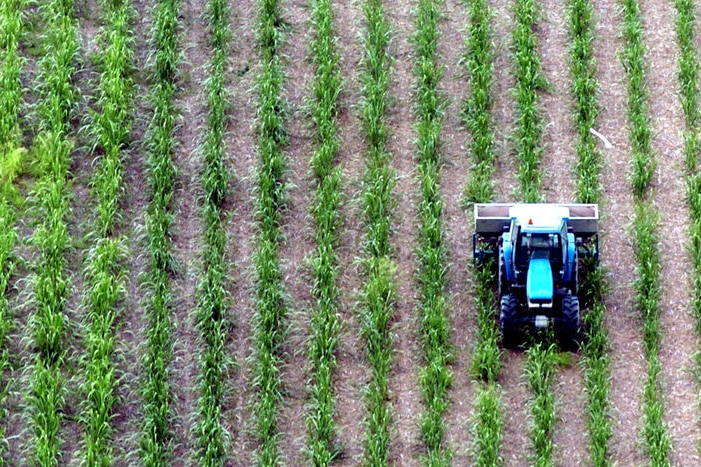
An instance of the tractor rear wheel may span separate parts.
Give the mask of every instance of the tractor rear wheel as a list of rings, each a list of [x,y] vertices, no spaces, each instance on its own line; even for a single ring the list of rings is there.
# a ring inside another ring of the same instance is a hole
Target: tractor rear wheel
[[[506,275],[506,268],[504,260],[503,249],[500,245],[498,252],[498,278],[499,298],[504,297],[509,291]]]
[[[577,295],[565,295],[562,299],[562,313],[560,319],[556,321],[556,337],[564,348],[571,349],[576,349],[579,343],[580,339],[581,322],[579,301]]]
[[[501,305],[499,323],[502,340],[502,345],[507,348],[517,348],[522,342],[522,337],[518,324],[517,326],[518,300],[514,294],[506,294],[501,299]]]

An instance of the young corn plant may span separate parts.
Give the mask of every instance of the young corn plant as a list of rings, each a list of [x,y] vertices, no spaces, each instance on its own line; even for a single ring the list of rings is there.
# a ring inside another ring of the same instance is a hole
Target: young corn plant
[[[597,103],[598,82],[596,78],[596,65],[593,51],[594,27],[592,15],[593,8],[590,0],[571,0],[568,11],[570,41],[570,70],[572,77],[572,93],[575,103],[575,121],[579,136],[577,147],[577,198],[580,203],[598,203],[601,195],[601,185],[599,179],[602,164],[600,154],[590,130],[595,128],[599,107]],[[592,461],[595,466],[609,465],[610,459],[608,445],[612,432],[611,423],[608,411],[608,401],[610,370],[609,348],[608,337],[603,321],[605,310],[605,286],[603,270],[592,261],[584,265],[581,277],[583,294],[580,298],[587,311],[583,315],[582,322],[585,335],[581,348],[582,352],[587,403],[587,428],[589,435],[589,448]]]
[[[501,403],[501,395],[497,379],[501,366],[501,351],[499,347],[499,331],[496,324],[499,312],[493,286],[495,280],[492,261],[485,264],[477,265],[473,268],[474,276],[473,290],[475,295],[475,305],[477,312],[478,338],[471,364],[471,373],[477,381],[476,412],[473,429],[474,435],[474,464],[483,467],[503,465],[503,460],[499,455],[503,436],[503,423]]]
[[[311,260],[314,272],[313,293],[317,300],[317,306],[313,312],[309,353],[312,369],[311,397],[308,407],[307,423],[308,435],[308,456],[311,463],[316,466],[329,465],[339,453],[333,444],[336,433],[334,418],[335,406],[332,384],[332,378],[336,363],[335,353],[340,327],[337,305],[338,290],[337,279],[336,231],[339,225],[339,212],[341,177],[340,168],[334,163],[339,144],[336,130],[338,98],[341,91],[341,78],[338,64],[339,56],[335,49],[333,29],[332,1],[328,0],[312,0],[311,5],[315,34],[310,45],[311,56],[316,66],[315,76],[312,86],[311,114],[315,126],[318,143],[311,164],[316,180],[316,202],[311,212],[316,224],[315,232],[316,250]]]
[[[84,362],[86,381],[84,389],[87,404],[83,417],[87,426],[83,459],[87,465],[113,465],[111,441],[112,408],[116,399],[115,389],[117,384],[113,354],[115,345],[114,325],[119,313],[118,302],[125,292],[125,272],[119,261],[127,254],[123,243],[114,233],[115,224],[119,219],[118,205],[121,191],[123,170],[121,156],[126,145],[130,130],[130,102],[133,84],[129,75],[133,67],[134,41],[130,27],[131,9],[128,1],[103,2],[103,30],[101,34],[105,47],[101,52],[101,72],[96,105],[98,108],[90,125],[90,131],[95,150],[101,150],[98,168],[92,179],[92,188],[96,203],[96,227],[91,236],[92,243],[85,270],[86,281],[87,321],[86,357]]]
[[[387,93],[390,75],[390,58],[387,51],[391,34],[385,15],[382,0],[366,0],[363,4],[366,28],[364,34],[365,49],[362,66],[362,120],[367,147],[366,156],[366,169],[362,202],[365,218],[365,281],[363,293],[362,333],[366,342],[368,360],[372,369],[372,376],[367,389],[366,397],[368,414],[365,444],[364,462],[369,465],[387,465],[389,458],[389,425],[392,417],[389,402],[389,372],[392,356],[389,322],[395,307],[396,289],[394,282],[395,264],[391,257],[390,232],[392,210],[395,203],[391,193],[395,183],[395,175],[390,163],[391,155],[386,148],[388,133],[386,123]]]
[[[537,342],[526,350],[527,357],[526,370],[526,377],[533,393],[533,400],[531,406],[531,439],[534,451],[533,465],[540,467],[553,466],[554,462],[552,457],[553,445],[552,437],[556,420],[555,413],[555,400],[552,388],[555,370],[556,348],[554,344],[546,344],[542,342]]]
[[[9,354],[5,346],[6,337],[12,328],[13,324],[7,297],[9,282],[14,270],[13,251],[17,236],[15,224],[16,218],[14,203],[17,197],[13,184],[21,168],[23,152],[20,139],[21,135],[18,118],[23,94],[20,79],[23,61],[19,54],[19,42],[23,29],[22,12],[25,4],[20,0],[0,2],[0,189],[0,374],[10,367]],[[10,383],[3,378],[0,389],[0,416],[6,416],[5,402]],[[0,428],[0,446],[5,446],[4,428]]]
[[[697,16],[694,2],[687,0],[676,0],[675,5],[677,12],[677,39],[680,49],[678,77],[680,88],[679,99],[685,116],[684,147],[687,174],[686,178],[687,194],[690,216],[689,228],[690,244],[689,250],[693,271],[691,276],[692,296],[691,302],[696,324],[697,334],[701,336],[701,174],[698,170],[699,150],[699,125],[698,80],[699,60],[695,45]],[[701,368],[701,356],[697,356],[697,369]]]
[[[468,4],[469,23],[467,33],[465,61],[472,92],[465,105],[465,120],[472,137],[470,151],[472,162],[472,174],[466,189],[466,199],[470,202],[489,202],[493,200],[494,192],[492,181],[495,160],[494,147],[494,133],[492,129],[492,87],[494,79],[493,31],[491,25],[493,15],[486,0],[477,0]],[[499,452],[501,447],[503,424],[501,413],[501,399],[496,380],[501,367],[500,361],[501,353],[498,345],[499,331],[495,325],[498,312],[493,287],[493,264],[485,264],[474,268],[474,288],[478,327],[477,342],[471,364],[471,372],[478,381],[476,403],[477,412],[474,429],[475,437],[475,464],[483,467],[503,464]]]
[[[34,432],[33,449],[33,461],[40,465],[58,465],[60,461],[61,442],[59,431],[64,403],[62,369],[65,352],[63,337],[67,323],[65,317],[69,283],[64,271],[66,260],[64,254],[69,241],[65,218],[69,210],[68,173],[72,147],[68,137],[70,130],[70,118],[76,95],[72,82],[78,46],[73,9],[71,0],[47,2],[40,7],[46,27],[42,40],[44,54],[40,64],[40,101],[38,105],[39,131],[34,142],[34,151],[37,155],[39,176],[33,196],[38,214],[42,220],[35,230],[32,241],[39,253],[33,284],[33,312],[29,319],[29,326],[33,334],[36,353],[28,397],[31,408]]]
[[[625,42],[625,46],[622,56],[623,64],[628,76],[628,107],[627,112],[632,150],[632,187],[634,195],[638,198],[643,198],[646,194],[655,169],[655,159],[652,152],[651,141],[652,135],[649,116],[647,110],[647,90],[645,84],[645,47],[642,40],[643,28],[639,4],[636,0],[622,0],[624,11],[623,35]]]
[[[259,441],[257,452],[257,462],[262,465],[275,465],[281,462],[278,441],[278,430],[277,415],[281,398],[280,347],[284,339],[284,324],[286,313],[278,248],[281,241],[280,227],[285,200],[285,189],[284,178],[285,160],[283,149],[286,139],[284,124],[285,116],[285,102],[282,95],[283,77],[283,65],[279,50],[283,37],[278,0],[259,0],[258,33],[261,69],[257,80],[258,102],[258,153],[261,161],[258,170],[257,216],[258,228],[257,236],[258,246],[254,256],[254,266],[256,273],[256,304],[257,314],[254,324],[254,346],[253,391],[255,395],[254,410],[256,422],[255,434]]]
[[[534,28],[539,15],[536,0],[517,0],[515,10],[516,26],[513,32],[514,60],[514,70],[516,81],[517,122],[514,138],[516,145],[516,153],[519,159],[519,170],[518,177],[520,184],[520,197],[526,204],[541,201],[542,197],[540,193],[541,181],[540,163],[543,150],[541,146],[541,141],[543,130],[542,116],[538,107],[538,92],[547,86],[541,67],[536,34]]]
[[[226,365],[227,311],[225,284],[227,269],[225,256],[226,246],[226,233],[222,219],[223,203],[226,197],[229,174],[224,161],[225,148],[224,144],[225,116],[227,101],[225,88],[226,52],[230,37],[230,30],[227,18],[228,6],[226,0],[211,0],[208,4],[207,13],[210,44],[213,50],[209,78],[206,84],[208,111],[207,127],[203,149],[205,164],[201,177],[204,190],[204,201],[203,212],[205,248],[203,262],[204,271],[198,293],[197,321],[204,347],[201,363],[199,414],[197,431],[199,439],[199,461],[202,466],[222,466],[227,458],[227,432],[222,423],[222,403]]]
[[[446,268],[442,221],[442,198],[439,185],[441,162],[440,139],[443,117],[444,100],[438,88],[441,77],[441,70],[436,52],[439,37],[438,22],[441,15],[441,2],[423,0],[419,2],[416,16],[416,33],[414,39],[417,58],[415,68],[417,83],[417,133],[418,173],[421,190],[418,256],[419,260],[418,277],[421,292],[420,299],[421,332],[425,354],[425,364],[420,373],[419,382],[423,392],[425,408],[421,418],[421,430],[426,450],[424,465],[440,466],[449,464],[450,452],[445,446],[443,416],[449,405],[447,394],[452,383],[450,339],[450,325],[446,309],[446,298],[444,294]]]
[[[643,397],[645,421],[643,433],[652,465],[658,466],[669,465],[668,453],[671,448],[671,442],[666,431],[663,415],[663,403],[661,383],[661,366],[658,355],[661,337],[660,322],[661,271],[657,229],[658,223],[657,212],[650,204],[638,202],[633,223],[633,233],[636,246],[637,272],[638,276],[634,284],[636,304],[643,320],[643,342],[648,365],[648,374],[644,386]]]
[[[491,26],[492,13],[486,0],[476,0],[469,3],[469,21],[467,33],[465,62],[472,91],[465,105],[464,115],[466,124],[471,135],[470,152],[472,163],[470,179],[466,188],[466,201],[478,203],[489,202],[494,196],[492,177],[495,162],[493,121],[491,113],[493,100],[491,90],[494,81],[493,70],[494,66],[492,45],[493,33]]]
[[[147,331],[148,349],[142,360],[145,378],[142,388],[144,418],[141,437],[140,450],[142,462],[147,465],[165,465],[169,464],[172,447],[172,437],[170,425],[172,396],[169,389],[170,372],[169,365],[172,354],[172,338],[170,278],[174,268],[174,261],[171,254],[170,228],[173,216],[170,209],[175,173],[172,158],[175,148],[174,131],[177,111],[173,102],[178,76],[178,67],[180,60],[178,29],[179,0],[159,0],[153,7],[152,43],[155,51],[151,80],[151,96],[154,114],[147,135],[148,155],[148,183],[150,190],[150,199],[146,218],[147,244],[150,260],[148,284],[150,295],[147,305],[148,322]]]
[[[632,149],[632,189],[635,199],[635,213],[632,226],[637,264],[637,277],[634,284],[635,294],[635,303],[643,321],[643,341],[648,367],[648,373],[643,392],[644,416],[643,434],[651,464],[657,466],[669,465],[669,452],[671,444],[663,418],[663,399],[660,380],[661,376],[659,357],[660,325],[660,265],[657,227],[659,222],[657,212],[650,199],[650,182],[655,169],[655,158],[652,150],[650,121],[647,109],[647,90],[645,80],[645,48],[642,41],[643,28],[638,0],[623,0],[624,14],[624,40],[623,63],[628,75],[628,114],[630,137]]]

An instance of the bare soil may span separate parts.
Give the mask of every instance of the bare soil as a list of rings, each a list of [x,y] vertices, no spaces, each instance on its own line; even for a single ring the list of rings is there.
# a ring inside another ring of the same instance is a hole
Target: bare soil
[[[641,344],[641,321],[632,308],[632,282],[635,276],[633,268],[634,261],[633,246],[628,239],[633,212],[630,188],[628,181],[630,147],[627,126],[626,113],[627,103],[626,78],[619,55],[622,48],[620,33],[622,25],[622,14],[619,2],[606,0],[594,4],[597,28],[594,46],[600,90],[599,102],[603,108],[598,119],[599,131],[609,139],[614,148],[607,150],[600,145],[604,160],[602,176],[604,206],[600,224],[601,240],[601,263],[606,270],[610,291],[606,298],[606,311],[605,322],[611,345],[611,375],[610,398],[613,435],[610,444],[612,458],[629,465],[638,465],[646,462],[640,441],[641,417],[641,382],[647,372]]]

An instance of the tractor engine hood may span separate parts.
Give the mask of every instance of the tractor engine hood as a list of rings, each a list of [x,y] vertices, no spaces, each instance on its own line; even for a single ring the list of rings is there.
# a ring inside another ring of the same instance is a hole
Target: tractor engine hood
[[[535,306],[552,306],[552,301],[554,292],[552,270],[550,262],[547,257],[541,257],[536,252],[530,259],[527,275],[527,279],[526,290],[529,304]]]

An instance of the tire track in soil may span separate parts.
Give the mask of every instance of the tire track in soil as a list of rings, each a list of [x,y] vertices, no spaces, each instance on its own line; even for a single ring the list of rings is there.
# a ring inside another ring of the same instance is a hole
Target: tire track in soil
[[[147,177],[145,137],[152,109],[148,100],[147,64],[150,53],[150,40],[151,20],[150,9],[146,0],[131,0],[135,12],[132,29],[134,33],[135,52],[134,57],[135,72],[134,81],[132,140],[123,157],[124,171],[122,202],[122,221],[120,226],[128,251],[128,256],[124,262],[127,273],[125,287],[126,292],[122,301],[119,315],[115,322],[116,327],[115,364],[116,377],[119,382],[116,388],[117,399],[113,407],[114,417],[112,421],[115,450],[114,460],[130,465],[138,464],[139,458],[139,444],[143,414],[141,395],[142,360],[147,348],[146,330],[147,326],[147,316],[144,294],[146,290],[143,282],[148,269],[148,254],[146,250],[146,235],[145,219],[148,202],[148,191],[142,188],[148,186]]]
[[[672,442],[669,459],[672,465],[699,464],[698,441],[701,437],[698,420],[697,380],[694,374],[696,370],[694,355],[698,351],[694,317],[691,307],[690,280],[688,266],[691,262],[687,245],[689,215],[686,202],[685,167],[682,134],[685,122],[678,96],[679,89],[678,72],[679,49],[676,37],[677,10],[661,2],[642,1],[641,8],[645,28],[644,41],[648,45],[649,108],[654,130],[652,145],[658,161],[658,177],[654,197],[660,216],[659,231],[662,273],[661,320],[662,335],[660,353],[666,427]]]
[[[390,401],[392,405],[393,419],[391,427],[390,462],[405,466],[420,465],[420,455],[424,447],[419,428],[421,414],[423,410],[423,399],[418,381],[420,368],[423,364],[423,348],[420,340],[419,317],[416,309],[418,296],[416,251],[418,234],[418,217],[417,210],[420,188],[417,182],[416,133],[414,122],[415,55],[410,41],[415,31],[415,4],[410,0],[392,0],[385,3],[385,14],[392,32],[388,52],[392,59],[388,92],[387,123],[389,130],[387,149],[392,155],[391,164],[396,173],[396,184],[391,197],[398,203],[391,219],[392,231],[391,241],[394,249],[392,256],[397,268],[394,281],[397,288],[397,299],[393,316],[390,321],[394,352],[389,378]]]
[[[334,30],[337,36],[337,51],[340,56],[339,65],[344,82],[339,99],[338,125],[339,149],[336,160],[342,169],[341,202],[339,206],[339,216],[341,220],[338,230],[339,237],[336,252],[338,256],[339,318],[341,329],[337,350],[337,364],[333,382],[336,399],[336,420],[338,428],[338,439],[341,452],[337,463],[341,466],[357,466],[362,459],[365,430],[364,421],[366,414],[363,392],[371,376],[365,357],[365,347],[361,334],[360,308],[358,304],[362,287],[360,274],[362,269],[358,259],[362,250],[363,227],[360,200],[360,187],[365,167],[362,155],[366,146],[361,135],[362,124],[360,120],[360,97],[359,64],[363,55],[361,39],[363,13],[357,0],[341,0],[333,4]]]
[[[174,106],[179,114],[179,123],[175,130],[176,145],[172,158],[176,173],[172,204],[173,222],[171,228],[171,250],[179,271],[171,282],[171,310],[173,354],[170,367],[173,418],[171,424],[173,440],[172,462],[188,463],[196,458],[197,442],[194,430],[195,422],[198,418],[199,380],[201,347],[198,342],[199,331],[196,326],[196,287],[202,270],[203,230],[200,207],[202,156],[199,146],[205,133],[207,111],[203,83],[207,79],[206,68],[210,52],[206,29],[205,2],[194,0],[182,0],[179,12],[179,41],[182,54],[182,61],[179,67],[179,88],[174,100]]]
[[[515,26],[513,1],[504,2],[493,0],[491,5],[493,16],[494,49],[493,124],[495,131],[495,152],[497,159],[494,175],[495,185],[495,202],[515,202],[518,191],[518,163],[512,140],[515,127],[516,103],[512,91],[516,85],[513,73],[512,34]],[[506,465],[527,465],[530,453],[529,422],[530,392],[522,377],[525,367],[526,357],[522,352],[505,349],[502,353],[502,367],[498,379],[501,390],[503,433],[501,449],[501,456]]]
[[[451,342],[453,346],[453,383],[449,393],[450,404],[444,416],[445,424],[444,441],[452,452],[453,465],[468,465],[470,461],[469,443],[464,442],[471,439],[470,427],[474,414],[473,402],[475,393],[470,374],[470,367],[474,346],[477,323],[470,283],[472,276],[470,271],[473,227],[472,217],[463,206],[463,192],[470,169],[470,159],[468,151],[469,136],[464,123],[462,112],[468,92],[464,66],[460,63],[465,51],[466,26],[469,20],[465,3],[459,0],[445,0],[443,4],[443,15],[438,24],[440,33],[437,51],[440,63],[446,65],[438,88],[446,95],[447,103],[444,113],[443,129],[440,136],[443,162],[440,178],[440,184],[443,196],[443,222],[447,269],[445,295],[447,299],[446,311],[449,315],[451,326]]]
[[[316,148],[316,143],[312,135],[314,127],[307,113],[311,81],[314,75],[314,65],[308,57],[309,39],[313,33],[310,17],[311,11],[307,0],[292,0],[283,3],[282,17],[288,27],[281,53],[284,58],[285,77],[284,92],[288,108],[288,115],[285,123],[288,139],[285,151],[287,166],[285,177],[289,185],[286,196],[286,202],[281,229],[284,240],[280,247],[281,269],[285,291],[288,296],[287,309],[287,318],[288,331],[282,349],[285,361],[282,367],[281,376],[284,397],[281,407],[279,422],[281,437],[281,452],[288,465],[302,465],[309,462],[304,450],[307,445],[306,407],[309,397],[307,382],[310,375],[310,365],[307,356],[310,334],[310,311],[316,304],[311,292],[313,273],[308,260],[317,247],[313,237],[314,225],[310,210],[315,201],[315,189],[310,164],[310,160]]]
[[[258,12],[255,0],[230,1],[232,33],[230,64],[232,72],[229,86],[231,103],[225,136],[228,162],[231,172],[227,202],[231,217],[227,224],[229,271],[229,291],[231,326],[230,352],[233,366],[226,398],[223,403],[224,424],[229,427],[230,438],[229,447],[231,458],[227,465],[253,465],[253,454],[255,442],[250,433],[253,425],[249,403],[252,399],[250,368],[246,361],[251,355],[252,349],[250,344],[251,326],[255,311],[255,293],[252,257],[255,246],[255,217],[254,196],[256,184],[255,170],[258,165],[254,121],[256,114],[256,101],[254,85],[257,65],[256,19]]]
[[[569,22],[566,11],[555,0],[544,0],[541,7],[542,18],[538,26],[543,72],[551,87],[551,91],[541,94],[544,121],[543,146],[544,150],[542,165],[544,173],[543,192],[546,202],[576,202],[576,133],[573,119],[572,78],[569,66]],[[555,395],[555,412],[556,420],[553,433],[553,459],[556,465],[581,465],[589,459],[586,442],[575,443],[571,440],[587,440],[587,434],[583,370],[579,354],[572,354],[573,365],[557,367],[552,388]]]
[[[629,233],[633,213],[631,189],[628,179],[630,164],[630,148],[627,117],[627,79],[619,55],[623,48],[621,36],[622,26],[622,17],[620,5],[616,0],[599,0],[593,4],[597,24],[594,48],[602,107],[598,120],[600,126],[597,130],[609,139],[614,148],[602,150],[603,164],[602,169],[603,203],[600,224],[601,250],[601,264],[605,271],[610,289],[605,301],[606,310],[604,322],[608,329],[610,345],[610,410],[612,418],[612,437],[609,444],[612,462],[624,465],[641,465],[647,462],[640,443],[642,387],[640,383],[646,376],[646,364],[643,354],[641,330],[641,319],[632,307],[633,294],[632,285],[635,275],[631,262],[634,255]]]

